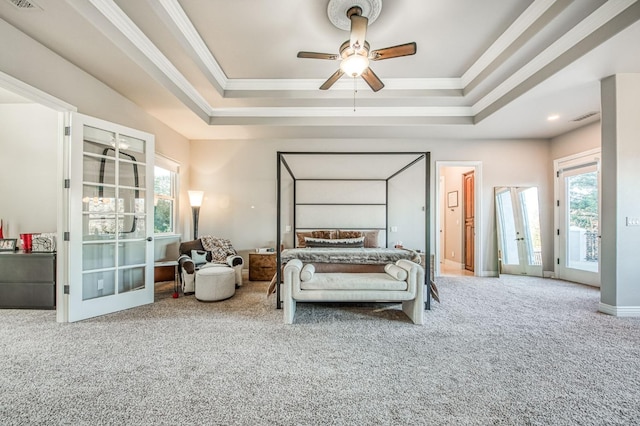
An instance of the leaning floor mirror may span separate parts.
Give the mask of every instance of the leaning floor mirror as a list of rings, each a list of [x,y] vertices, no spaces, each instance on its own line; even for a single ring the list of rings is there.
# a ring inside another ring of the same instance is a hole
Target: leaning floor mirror
[[[543,275],[541,234],[540,229],[538,191],[537,187],[495,187],[495,203],[498,250],[498,269],[500,274],[510,274],[539,276]]]

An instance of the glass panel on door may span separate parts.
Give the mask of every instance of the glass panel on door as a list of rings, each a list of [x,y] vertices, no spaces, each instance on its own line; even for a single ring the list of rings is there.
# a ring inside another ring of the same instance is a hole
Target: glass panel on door
[[[569,210],[568,214],[566,266],[570,268],[593,272],[598,272],[599,268],[599,244],[598,240],[599,230],[598,195],[598,178],[596,170],[566,177],[566,184]]]
[[[70,239],[71,267],[71,277],[69,311],[69,320],[74,321],[153,302],[153,246],[150,242],[153,231],[147,218],[153,217],[152,190],[152,176],[146,176],[149,166],[153,171],[153,137],[148,134],[78,114],[72,130],[73,144],[82,147],[81,151],[72,150],[72,169],[78,172],[82,179],[71,179],[70,234],[82,237]]]
[[[507,274],[518,274],[542,276],[542,247],[539,214],[538,191],[536,187],[497,187],[495,191],[499,257],[501,261],[499,272]]]
[[[507,189],[506,191],[497,192],[496,196],[498,212],[499,230],[501,231],[499,236],[501,243],[502,250],[501,252],[503,265],[520,265],[518,245],[518,236],[516,232],[515,217],[512,200],[511,191]]]
[[[532,187],[521,190],[520,195],[520,201],[522,213],[524,240],[522,240],[526,246],[527,264],[530,266],[542,266],[542,251],[541,236],[539,216],[538,191],[536,187]]]
[[[600,242],[599,214],[600,210],[600,178],[599,174],[600,154],[599,150],[594,150],[576,157],[564,159],[557,164],[556,192],[558,196],[557,211],[557,241],[558,253],[555,271],[557,277],[563,279],[589,285],[600,286],[599,254]]]

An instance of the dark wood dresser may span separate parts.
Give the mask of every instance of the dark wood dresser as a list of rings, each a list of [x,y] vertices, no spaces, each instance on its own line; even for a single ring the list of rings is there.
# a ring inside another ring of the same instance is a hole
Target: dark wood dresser
[[[56,309],[56,253],[49,253],[1,252],[0,257],[0,308]]]

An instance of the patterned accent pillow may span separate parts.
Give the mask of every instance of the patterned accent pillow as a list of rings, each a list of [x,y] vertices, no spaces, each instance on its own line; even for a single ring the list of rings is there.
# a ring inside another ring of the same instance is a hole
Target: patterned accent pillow
[[[364,236],[358,238],[338,239],[326,239],[309,237],[305,237],[305,245],[310,248],[317,247],[342,248],[360,248],[364,247]]]
[[[378,240],[379,230],[362,231],[344,230],[338,230],[338,234],[337,238],[356,238],[361,236],[365,236],[364,245],[365,248],[379,248]]]
[[[360,231],[338,230],[338,238],[343,239],[348,239],[362,237],[363,233]]]
[[[305,237],[328,239],[334,239],[338,237],[338,234],[336,230],[316,230],[312,231],[296,232],[298,243],[298,247],[303,248],[305,247]]]

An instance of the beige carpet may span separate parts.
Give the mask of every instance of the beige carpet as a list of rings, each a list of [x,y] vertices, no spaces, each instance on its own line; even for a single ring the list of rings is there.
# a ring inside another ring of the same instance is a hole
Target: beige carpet
[[[0,425],[142,425],[203,424],[236,425],[405,425],[490,425],[625,425],[640,424],[640,319],[620,319],[597,313],[599,297],[597,289],[553,280],[504,276],[500,278],[437,278],[442,304],[434,303],[423,327],[411,324],[397,305],[299,304],[295,325],[285,326],[272,296],[265,295],[268,282],[247,282],[230,300],[214,303],[200,303],[191,296],[173,299],[171,283],[158,286],[157,303],[75,324],[56,324],[53,311],[0,310]]]

